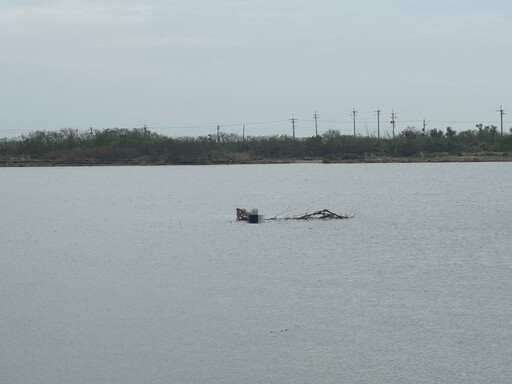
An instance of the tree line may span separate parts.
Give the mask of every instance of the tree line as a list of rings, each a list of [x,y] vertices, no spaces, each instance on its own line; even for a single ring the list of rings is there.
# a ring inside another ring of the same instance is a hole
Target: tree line
[[[220,132],[204,136],[172,138],[144,129],[105,129],[86,133],[71,129],[64,129],[57,131],[37,131],[11,139],[0,139],[0,161],[5,164],[13,161],[26,162],[51,162],[60,164],[89,163],[135,163],[190,164],[245,163],[264,161],[270,159],[320,159],[325,162],[346,161],[357,161],[375,158],[426,158],[444,156],[484,156],[489,155],[512,156],[512,128],[509,134],[500,135],[496,126],[477,124],[475,129],[458,132],[447,126],[446,131],[434,129],[423,132],[413,127],[408,127],[395,137],[378,138],[369,136],[353,136],[343,135],[337,130],[329,130],[321,135],[303,138],[294,138],[287,135],[243,137],[239,135]]]

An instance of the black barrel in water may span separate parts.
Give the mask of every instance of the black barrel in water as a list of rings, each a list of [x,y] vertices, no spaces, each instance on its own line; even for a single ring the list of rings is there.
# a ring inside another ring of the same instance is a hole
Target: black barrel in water
[[[258,209],[253,209],[250,211],[249,218],[249,223],[251,223],[256,224],[261,222],[262,220],[262,216],[258,214]]]

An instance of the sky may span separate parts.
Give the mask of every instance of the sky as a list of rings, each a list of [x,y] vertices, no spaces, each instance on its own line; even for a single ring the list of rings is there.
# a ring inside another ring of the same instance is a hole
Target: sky
[[[512,5],[511,1],[433,0],[427,2],[396,0],[188,0],[100,0],[33,1],[1,0],[0,12],[0,137],[16,137],[34,130],[133,128],[146,126],[152,131],[169,136],[200,136],[216,132],[217,124],[222,132],[242,134],[242,126],[246,123],[246,135],[292,135],[291,117],[297,118],[296,132],[299,137],[315,135],[313,115],[317,110],[319,134],[335,128],[345,134],[353,133],[352,109],[356,110],[356,134],[375,135],[377,131],[376,109],[381,109],[380,134],[390,134],[392,110],[396,113],[396,126],[398,131],[410,126],[421,128],[425,118],[427,129],[452,127],[456,130],[474,129],[476,123],[500,125],[500,106],[512,114],[510,66],[512,62]],[[512,118],[505,114],[505,130],[512,128]]]

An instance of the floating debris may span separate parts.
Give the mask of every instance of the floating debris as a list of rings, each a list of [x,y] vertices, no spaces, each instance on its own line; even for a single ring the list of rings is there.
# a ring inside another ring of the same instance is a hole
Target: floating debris
[[[245,209],[240,208],[236,208],[237,217],[237,221],[249,221],[249,216],[250,216],[249,212]]]
[[[261,216],[258,216],[258,222],[265,221],[293,220],[305,220],[318,219],[322,220],[329,219],[348,219],[354,216],[341,215],[333,212],[327,209],[323,209],[312,213],[306,213],[298,216],[286,217],[275,217],[266,219],[262,219]],[[251,222],[251,213],[245,209],[241,208],[236,208],[237,216],[237,221],[246,221]]]

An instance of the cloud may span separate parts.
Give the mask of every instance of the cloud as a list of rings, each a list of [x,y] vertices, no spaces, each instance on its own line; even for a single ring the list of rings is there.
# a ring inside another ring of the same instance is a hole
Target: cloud
[[[102,76],[114,73],[118,75],[151,75],[173,67],[178,60],[207,49],[233,49],[242,44],[240,39],[220,34],[209,34],[208,30],[187,28],[185,19],[190,18],[183,6],[160,6],[156,4],[134,3],[103,3],[88,1],[73,1],[41,5],[7,6],[0,7],[0,42],[3,52],[0,63],[17,63],[40,68],[36,71],[51,70]]]
[[[133,29],[138,29],[147,22],[152,8],[144,5],[133,4],[129,6],[123,7],[118,4],[104,4],[87,1],[72,1],[64,3],[52,3],[44,5],[6,6],[0,7],[0,38],[3,46],[17,46],[22,49],[31,46],[35,46],[52,48],[73,39],[79,44],[84,40],[107,35],[118,29],[128,32]]]
[[[203,37],[183,36],[176,35],[174,36],[168,36],[143,35],[139,36],[136,36],[128,40],[121,38],[107,40],[101,41],[96,44],[97,47],[108,48],[116,47],[143,48],[198,48],[231,48],[240,46],[243,43],[239,40],[219,39]]]
[[[70,1],[66,2],[53,2],[45,4],[29,5],[6,5],[0,6],[0,17],[5,29],[5,24],[21,26],[20,23],[26,26],[50,23],[94,23],[127,24],[143,20],[147,15],[155,10],[154,6],[142,4],[104,3],[88,1]]]

